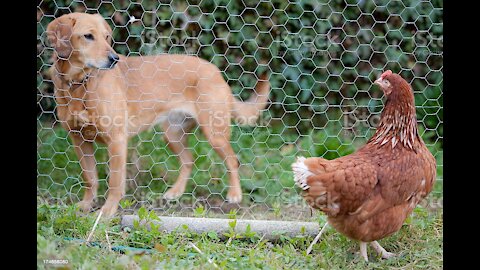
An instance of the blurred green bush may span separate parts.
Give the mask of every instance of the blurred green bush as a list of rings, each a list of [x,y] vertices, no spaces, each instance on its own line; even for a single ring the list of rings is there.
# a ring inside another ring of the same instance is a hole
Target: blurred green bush
[[[322,128],[331,121],[340,121],[341,117],[354,110],[375,115],[381,110],[382,92],[372,88],[372,81],[385,68],[399,73],[411,82],[416,94],[419,118],[428,138],[434,141],[442,140],[443,134],[442,123],[443,115],[443,58],[442,54],[443,26],[443,1],[397,1],[391,0],[379,1],[367,0],[295,1],[274,0],[270,1],[247,0],[131,1],[126,0],[104,1],[84,1],[45,0],[39,2],[37,12],[38,56],[37,60],[38,102],[39,119],[53,118],[55,106],[52,85],[45,73],[50,65],[51,49],[46,47],[44,32],[48,23],[58,16],[72,12],[100,13],[114,29],[114,47],[117,52],[128,55],[171,53],[182,53],[195,54],[217,65],[235,93],[240,98],[247,98],[255,85],[256,79],[255,75],[268,70],[272,86],[271,105],[265,115],[271,125],[284,125],[290,133],[308,134],[312,128]],[[128,23],[130,16],[135,16],[140,22]]]

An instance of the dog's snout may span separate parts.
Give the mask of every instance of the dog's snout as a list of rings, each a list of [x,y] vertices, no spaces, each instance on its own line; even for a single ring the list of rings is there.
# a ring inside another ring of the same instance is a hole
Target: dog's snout
[[[119,60],[120,59],[118,55],[112,52],[109,52],[108,55],[108,62],[106,68],[113,68]]]
[[[119,56],[116,54],[112,52],[109,52],[108,57],[110,61],[110,62],[115,63],[119,61]]]

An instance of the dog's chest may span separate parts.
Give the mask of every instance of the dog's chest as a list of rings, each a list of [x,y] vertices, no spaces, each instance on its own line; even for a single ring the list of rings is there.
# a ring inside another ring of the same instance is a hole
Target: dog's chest
[[[76,133],[80,135],[86,140],[93,140],[91,141],[97,140],[104,141],[103,135],[99,131],[97,127],[93,124],[74,120],[70,119],[66,121],[62,121],[65,129],[71,132]]]
[[[103,135],[98,129],[96,125],[97,120],[93,116],[89,111],[84,108],[82,110],[78,110],[73,106],[68,106],[66,107],[58,107],[58,113],[59,119],[66,130],[79,134],[86,140],[97,140],[104,141]]]

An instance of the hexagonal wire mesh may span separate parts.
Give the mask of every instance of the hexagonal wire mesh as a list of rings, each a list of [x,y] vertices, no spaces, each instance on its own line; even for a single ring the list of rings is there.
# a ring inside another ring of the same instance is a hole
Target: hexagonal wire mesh
[[[438,162],[438,181],[431,197],[440,198],[442,194],[442,141],[443,137],[442,64],[443,1],[348,0],[316,1],[200,0],[178,1],[55,1],[43,0],[38,3],[37,13],[38,169],[37,197],[57,203],[74,203],[81,200],[84,189],[79,162],[67,131],[61,127],[57,116],[52,82],[46,71],[52,66],[51,57],[53,50],[46,45],[46,26],[54,19],[70,12],[99,13],[113,29],[113,47],[117,53],[128,56],[170,54],[195,55],[212,63],[220,69],[224,79],[231,87],[235,97],[243,101],[250,96],[261,73],[268,70],[271,89],[269,105],[262,111],[260,119],[251,127],[244,127],[232,122],[230,142],[239,160],[243,200],[239,209],[242,217],[296,219],[309,217],[310,213],[294,185],[290,166],[297,155],[320,156],[330,159],[351,153],[363,144],[373,133],[382,107],[383,92],[371,86],[373,81],[383,70],[389,69],[400,73],[414,88],[420,132]],[[225,202],[228,185],[228,175],[224,163],[214,151],[198,127],[189,132],[188,148],[193,154],[195,162],[184,195],[174,202],[164,202],[162,196],[178,177],[180,164],[177,157],[169,148],[162,129],[157,126],[130,139],[128,149],[126,195],[121,205],[127,212],[144,205],[166,215],[192,215],[192,209],[202,204],[211,215],[224,214],[232,207]],[[100,182],[99,198],[101,206],[106,196],[109,175],[106,145],[95,144],[95,153]]]

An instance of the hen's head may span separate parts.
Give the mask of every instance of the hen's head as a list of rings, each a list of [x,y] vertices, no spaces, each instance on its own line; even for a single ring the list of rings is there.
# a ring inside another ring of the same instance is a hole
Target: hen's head
[[[374,83],[378,85],[389,99],[397,98],[404,99],[408,99],[413,98],[413,94],[410,85],[399,75],[392,72],[391,70],[388,70],[383,73],[380,76]]]

